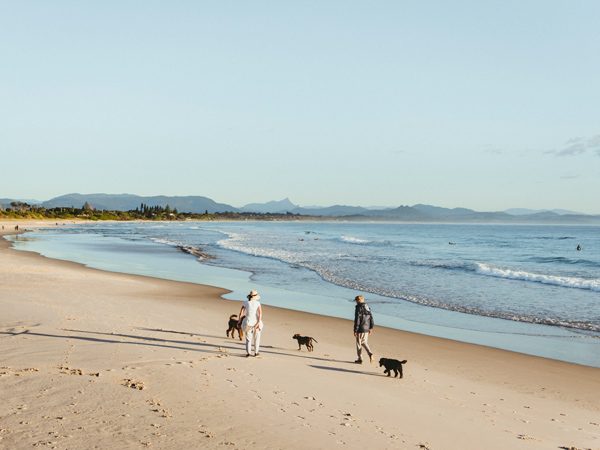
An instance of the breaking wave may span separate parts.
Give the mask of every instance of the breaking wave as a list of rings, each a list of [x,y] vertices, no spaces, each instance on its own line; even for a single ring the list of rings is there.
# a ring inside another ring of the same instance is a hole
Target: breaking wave
[[[521,281],[532,282],[568,288],[587,290],[600,292],[600,279],[587,279],[576,277],[572,277],[531,273],[523,270],[516,270],[499,268],[485,263],[476,263],[457,262],[453,263],[424,261],[412,261],[408,263],[417,266],[421,266],[439,269],[456,270],[474,273],[478,275]]]
[[[517,280],[540,283],[562,287],[588,290],[600,292],[600,279],[591,280],[573,277],[546,275],[537,274],[519,270],[502,269],[481,263],[475,263],[475,273],[482,275],[508,279]]]

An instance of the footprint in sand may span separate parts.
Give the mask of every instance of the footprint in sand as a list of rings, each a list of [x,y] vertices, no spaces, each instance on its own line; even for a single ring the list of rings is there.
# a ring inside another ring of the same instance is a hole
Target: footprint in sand
[[[161,401],[157,399],[153,398],[150,399],[145,401],[148,403],[152,406],[161,406]]]
[[[198,431],[206,437],[209,438],[214,438],[216,437],[212,432],[204,430],[200,430]]]
[[[161,417],[166,418],[172,418],[171,410],[162,408],[157,409],[153,410],[155,412],[163,414],[161,416]]]
[[[527,435],[519,435],[518,438],[519,439],[523,440],[536,441],[541,442],[540,440]]]
[[[143,390],[147,388],[147,387],[145,382],[131,379],[125,379],[120,383],[124,386],[139,390]]]

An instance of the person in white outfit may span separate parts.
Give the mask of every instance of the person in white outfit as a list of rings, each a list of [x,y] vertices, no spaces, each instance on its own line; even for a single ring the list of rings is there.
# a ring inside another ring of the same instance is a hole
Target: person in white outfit
[[[262,309],[259,301],[260,297],[256,291],[252,290],[241,308],[239,315],[240,319],[245,316],[241,325],[245,332],[247,357],[251,357],[251,348],[254,344],[254,355],[255,357],[259,356],[260,340],[261,332],[263,327],[262,316]],[[238,325],[241,323],[238,320]]]

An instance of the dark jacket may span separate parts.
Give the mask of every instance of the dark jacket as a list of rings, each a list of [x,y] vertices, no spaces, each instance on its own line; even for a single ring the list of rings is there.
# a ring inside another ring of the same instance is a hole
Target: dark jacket
[[[366,303],[360,303],[355,306],[354,332],[355,333],[367,333],[373,328],[374,324],[373,318],[370,309]]]

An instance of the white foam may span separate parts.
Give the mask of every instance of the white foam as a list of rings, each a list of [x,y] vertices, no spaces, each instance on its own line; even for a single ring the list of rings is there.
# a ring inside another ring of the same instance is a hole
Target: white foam
[[[591,280],[573,277],[566,277],[547,275],[536,274],[517,270],[503,269],[480,263],[476,263],[476,267],[475,272],[479,274],[493,277],[535,282],[563,287],[589,290],[593,291],[600,292],[600,280],[596,279]]]
[[[367,244],[371,242],[373,241],[371,241],[363,239],[351,237],[349,236],[341,235],[340,240],[346,242],[357,244]]]

